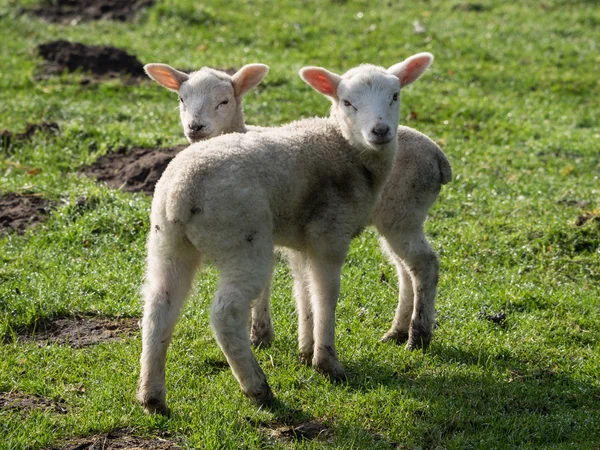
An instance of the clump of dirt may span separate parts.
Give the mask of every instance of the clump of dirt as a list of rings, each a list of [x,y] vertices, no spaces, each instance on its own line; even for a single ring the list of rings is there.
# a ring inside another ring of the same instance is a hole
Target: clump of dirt
[[[123,76],[135,79],[146,78],[142,63],[134,56],[121,49],[110,46],[87,45],[80,43],[63,40],[57,40],[38,45],[38,53],[46,62],[42,69],[42,75],[50,75],[59,74],[65,71],[74,72],[79,70],[91,73],[95,76],[101,78]]]
[[[101,343],[114,342],[120,341],[123,336],[133,336],[139,332],[138,319],[134,318],[113,318],[94,316],[75,316],[71,317],[59,317],[42,321],[36,324],[33,328],[29,328],[17,333],[19,341],[26,342],[36,342],[41,344],[54,343],[61,345],[68,345],[74,348],[81,348]]]
[[[325,439],[329,437],[330,433],[329,427],[322,422],[315,420],[292,425],[284,424],[278,422],[272,423],[270,425],[262,427],[262,431],[271,438],[279,440],[283,440],[288,442],[305,440],[310,441],[317,439]]]
[[[152,195],[156,184],[169,163],[187,145],[180,145],[175,147],[163,148],[134,148],[129,150],[123,147],[114,152],[101,157],[92,165],[82,169],[82,173],[93,178],[100,182],[104,182],[111,187],[121,189],[127,192],[142,192],[148,195]]]
[[[479,319],[483,319],[492,322],[496,324],[501,325],[505,322],[506,318],[506,314],[504,312],[500,312],[495,314],[487,314],[487,312],[483,311],[478,314]]]
[[[126,450],[181,450],[181,448],[173,442],[161,437],[144,438],[133,435],[134,430],[128,429],[121,429],[94,436],[78,438],[71,438],[46,449],[47,450],[113,450],[117,449]]]
[[[3,149],[8,152],[16,143],[30,140],[37,132],[52,133],[56,133],[60,130],[58,124],[54,122],[42,122],[40,123],[28,123],[24,132],[22,133],[14,133],[9,130],[0,130],[0,149]]]
[[[50,209],[50,202],[47,200],[37,195],[25,195],[14,193],[7,193],[0,196],[0,235],[9,230],[13,230],[20,234],[24,233],[26,229],[34,226],[45,219]]]
[[[40,410],[50,410],[62,414],[66,413],[67,409],[63,405],[65,400],[60,400],[57,402],[50,401],[50,400],[13,391],[14,392],[8,392],[0,393],[0,410],[17,410],[21,411]]]
[[[154,4],[156,0],[45,0],[37,7],[28,11],[33,15],[44,19],[50,22],[65,24],[75,24],[81,21],[108,20],[121,21],[128,21],[133,20],[137,13],[141,10]]]

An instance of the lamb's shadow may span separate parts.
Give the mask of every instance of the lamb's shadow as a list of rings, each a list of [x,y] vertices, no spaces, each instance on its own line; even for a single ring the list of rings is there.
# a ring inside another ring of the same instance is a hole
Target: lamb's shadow
[[[520,440],[519,445],[530,444],[543,445],[577,442],[583,446],[596,445],[594,427],[598,423],[588,418],[600,415],[600,386],[596,383],[586,383],[573,374],[561,372],[541,364],[505,354],[493,355],[479,349],[472,351],[454,346],[433,346],[422,358],[432,358],[433,362],[409,360],[401,368],[379,364],[367,357],[343,362],[348,374],[348,381],[343,388],[364,393],[382,391],[394,396],[399,392],[406,398],[421,406],[415,412],[414,421],[422,423],[427,431],[422,435],[427,448],[434,447],[456,435],[483,435],[491,423],[496,427],[506,427],[508,433]],[[590,436],[589,441],[581,442],[581,436]],[[569,425],[557,427],[560,423]]]

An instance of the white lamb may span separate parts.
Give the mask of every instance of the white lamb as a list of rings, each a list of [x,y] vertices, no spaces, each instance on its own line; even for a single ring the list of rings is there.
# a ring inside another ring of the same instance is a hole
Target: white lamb
[[[423,227],[428,211],[437,198],[442,185],[448,183],[452,176],[450,164],[441,149],[425,135],[409,127],[398,126],[398,149],[392,172],[383,189],[383,193],[373,212],[372,221],[380,234],[382,246],[396,267],[399,281],[399,301],[392,327],[383,337],[383,341],[408,342],[406,347],[413,349],[427,346],[431,341],[438,274],[438,259],[425,236]],[[256,64],[245,66],[232,77],[225,73],[206,68],[188,75],[163,64],[150,64],[144,67],[149,76],[163,86],[179,93],[182,124],[187,137],[192,142],[233,131],[239,132],[269,130],[265,127],[245,126],[241,95],[259,83],[269,70],[267,66]],[[301,317],[299,338],[302,358],[311,363],[312,317],[301,267],[293,267],[295,276],[295,291]],[[251,343],[266,346],[272,342],[274,334],[269,307],[270,290],[268,286],[252,309]],[[210,133],[198,138],[189,135],[189,123],[210,123]],[[226,110],[218,105],[225,102],[237,107]],[[249,86],[246,90],[231,88],[240,85]]]
[[[153,79],[163,86],[179,94],[179,105],[181,121],[186,138],[192,143],[211,138],[226,133],[247,131],[245,124],[242,106],[242,99],[245,94],[261,82],[268,72],[269,67],[263,64],[249,64],[244,66],[232,76],[221,71],[205,67],[188,75],[165,64],[147,64],[144,68],[149,77]]]
[[[149,412],[166,411],[165,372],[166,353],[178,315],[198,267],[205,261],[212,261],[222,276],[211,309],[211,324],[218,343],[225,355],[245,395],[259,404],[269,403],[274,397],[264,374],[251,351],[248,326],[251,302],[262,293],[270,277],[274,245],[288,247],[293,266],[302,266],[310,283],[310,309],[314,318],[314,344],[311,348],[313,367],[335,380],[345,376],[338,360],[334,340],[334,315],[339,292],[341,267],[351,241],[369,221],[370,212],[390,171],[397,149],[396,128],[399,116],[399,88],[414,82],[427,68],[434,57],[423,52],[389,68],[365,65],[351,70],[341,77],[322,68],[308,67],[299,71],[302,79],[333,102],[330,118],[307,119],[267,131],[228,134],[194,144],[179,154],[168,167],[156,187],[152,208],[142,326],[143,344],[138,399]]]

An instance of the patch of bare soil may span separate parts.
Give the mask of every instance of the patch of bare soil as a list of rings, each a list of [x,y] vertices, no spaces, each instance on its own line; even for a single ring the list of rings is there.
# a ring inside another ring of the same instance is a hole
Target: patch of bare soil
[[[88,72],[96,77],[103,78],[122,76],[138,79],[145,78],[143,64],[134,56],[121,49],[110,46],[87,45],[80,43],[63,40],[58,40],[38,45],[38,53],[45,61],[41,76],[59,74],[65,71],[72,72],[79,71]]]
[[[29,10],[30,14],[44,19],[50,22],[65,24],[75,24],[81,21],[107,20],[122,21],[128,21],[133,20],[137,13],[144,8],[152,6],[155,2],[154,0],[44,0],[38,7]]]
[[[277,422],[272,423],[266,426],[261,426],[261,431],[269,437],[275,439],[289,442],[294,441],[311,441],[317,439],[327,439],[330,435],[330,431],[327,425],[317,420],[313,420],[293,425],[284,424]]]
[[[82,173],[95,179],[100,182],[104,182],[110,186],[128,192],[142,192],[148,195],[152,195],[156,184],[169,163],[186,145],[180,145],[175,147],[163,148],[138,148],[128,149],[123,147],[114,152],[101,157],[92,165],[82,169]]]
[[[7,193],[0,196],[0,235],[9,230],[13,230],[20,234],[24,233],[26,229],[34,226],[43,220],[48,213],[50,208],[50,202],[47,200],[36,195],[25,195],[14,193]]]
[[[112,450],[116,449],[125,450],[180,450],[181,448],[173,442],[160,437],[146,438],[135,436],[132,429],[121,429],[90,437],[68,439],[45,450]]]
[[[74,348],[81,348],[101,343],[120,341],[123,336],[133,336],[139,332],[138,319],[134,318],[113,318],[94,316],[76,316],[72,317],[61,317],[45,320],[38,323],[33,327],[18,333],[18,340],[24,342],[36,342],[41,344],[52,343],[63,345],[68,345]]]
[[[29,140],[38,132],[51,133],[56,133],[60,130],[58,124],[54,122],[42,122],[40,123],[28,123],[24,132],[22,133],[14,133],[9,130],[0,130],[0,148],[8,152],[17,143]]]
[[[55,402],[39,397],[29,395],[17,392],[5,392],[0,394],[0,410],[17,410],[21,411],[40,410],[49,410],[63,414],[67,412],[67,410],[63,405],[64,401]]]

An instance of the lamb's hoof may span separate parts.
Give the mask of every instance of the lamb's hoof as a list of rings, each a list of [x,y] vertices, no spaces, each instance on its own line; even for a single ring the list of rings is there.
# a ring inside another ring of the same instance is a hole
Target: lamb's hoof
[[[406,350],[417,350],[422,349],[423,353],[427,350],[432,338],[432,334],[424,332],[418,332],[413,330],[410,334],[406,346]]]
[[[250,339],[252,346],[265,348],[270,346],[274,339],[274,331],[272,327],[268,327],[260,328],[253,326],[251,330],[251,334]]]
[[[275,399],[275,397],[270,387],[266,380],[259,390],[253,392],[249,392],[243,391],[244,395],[250,399],[253,403],[259,406],[267,406],[273,403]]]
[[[341,365],[337,361],[332,363],[331,361],[320,361],[318,362],[313,360],[313,366],[317,371],[325,376],[333,383],[339,383],[347,381],[347,377]]]
[[[150,414],[152,415],[157,414],[164,415],[168,415],[170,411],[164,401],[157,398],[151,398],[140,402],[143,407],[146,414]]]
[[[401,344],[405,343],[408,339],[409,338],[409,334],[407,332],[395,330],[390,330],[382,337],[381,342],[393,342],[397,344]]]
[[[312,351],[311,353],[299,351],[299,358],[300,362],[308,366],[312,366],[313,355]]]

